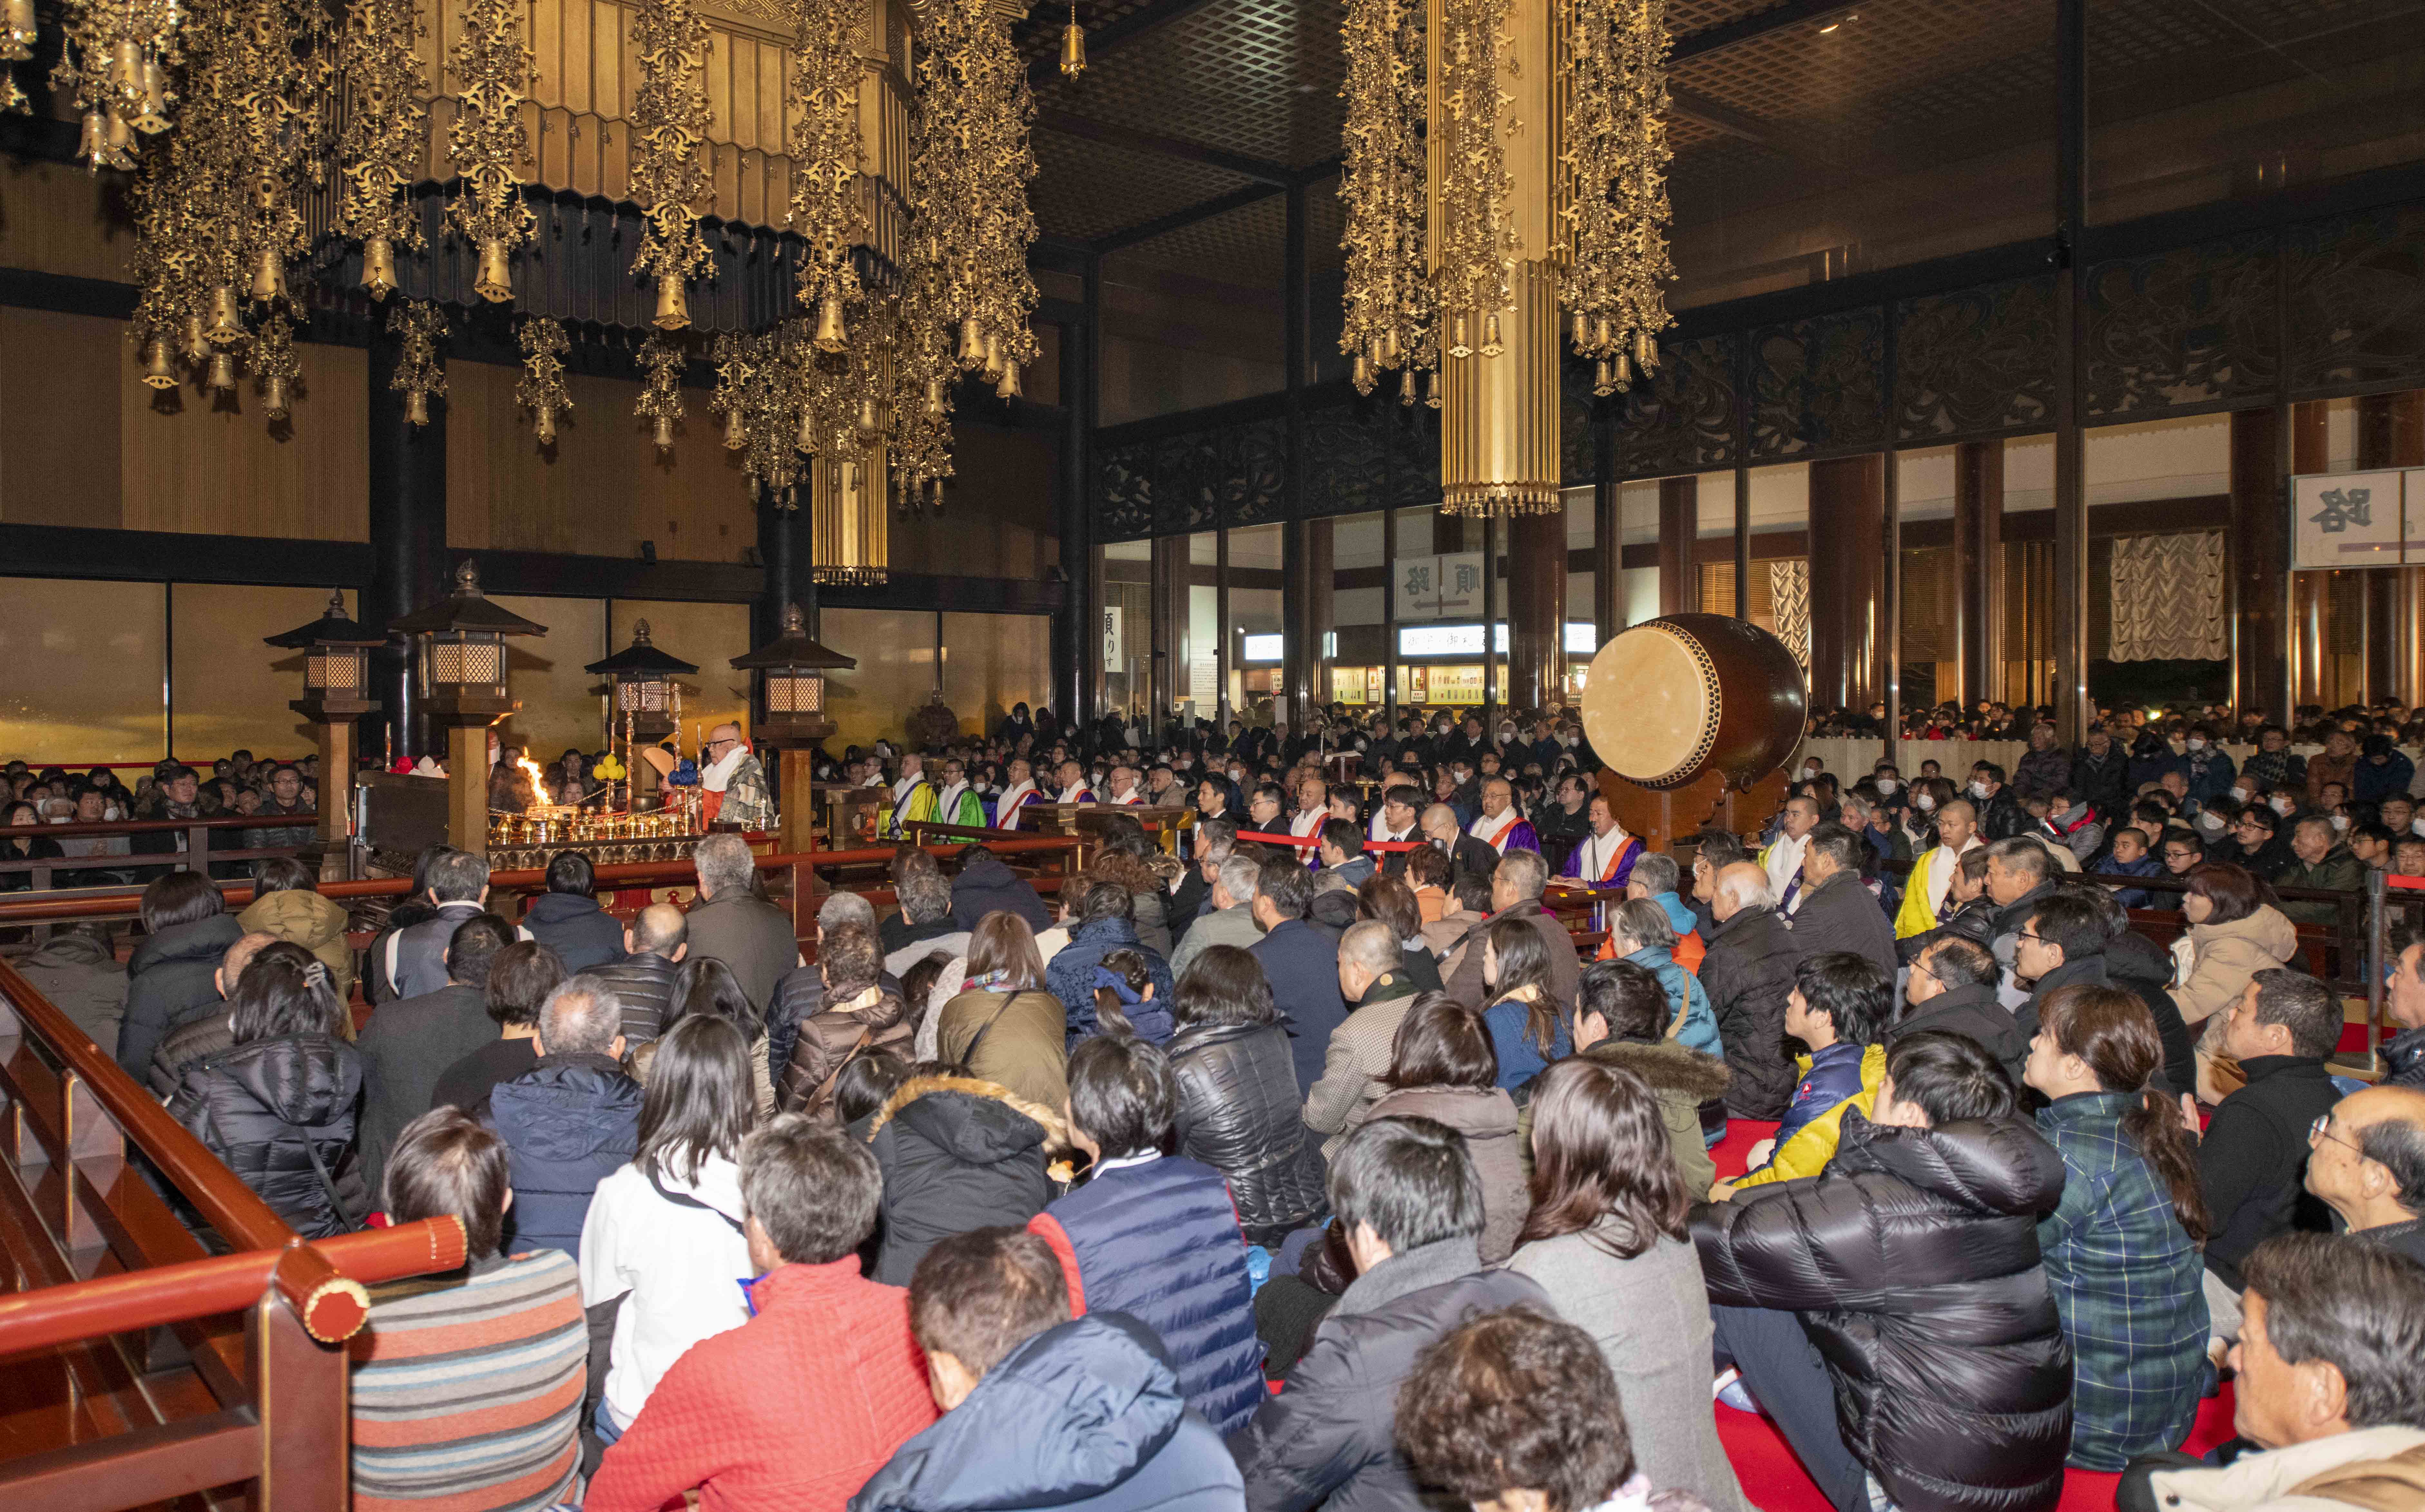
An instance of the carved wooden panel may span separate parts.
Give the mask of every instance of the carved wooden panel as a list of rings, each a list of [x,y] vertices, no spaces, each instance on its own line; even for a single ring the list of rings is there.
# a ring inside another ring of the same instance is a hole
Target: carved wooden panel
[[[2159,414],[2175,407],[2215,405],[2272,394],[2280,374],[2276,249],[2272,233],[2256,233],[2150,256],[2098,263],[2088,270],[2081,354],[2083,419]]]
[[[2396,383],[2425,384],[2425,209],[2413,205],[2296,226],[2285,233],[2286,280],[2288,288],[2289,388],[2300,394]]]
[[[1619,477],[1651,477],[1697,472],[1731,465],[1734,459],[1735,403],[1740,336],[1733,333],[1662,342],[1660,366],[1647,381],[1637,380],[1619,400],[1616,439],[1616,470]]]
[[[2052,422],[2056,359],[2051,277],[2014,280],[1897,303],[1896,424],[1899,441],[1939,442],[2046,427]]]
[[[1866,308],[1757,329],[1749,337],[1750,419],[1749,440],[1752,456],[1766,460],[1877,447],[1884,444],[1884,310]]]

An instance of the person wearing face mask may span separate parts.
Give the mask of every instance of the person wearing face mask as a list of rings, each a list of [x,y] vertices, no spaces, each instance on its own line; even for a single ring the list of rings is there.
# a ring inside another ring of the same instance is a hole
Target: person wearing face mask
[[[1990,761],[1975,764],[1967,792],[1979,810],[1981,833],[1990,843],[2026,832],[2032,821],[2015,794],[2006,786],[2004,770]]]
[[[1977,834],[1977,809],[1969,800],[1956,798],[1936,812],[1936,843],[1915,859],[1903,901],[1895,920],[1898,939],[1906,939],[1936,928],[1945,913],[1961,854],[1983,844]]]
[[[2104,829],[2087,804],[2062,785],[2048,799],[2048,811],[2039,827],[2045,837],[2068,850],[2076,860],[2084,865],[2103,850]]]

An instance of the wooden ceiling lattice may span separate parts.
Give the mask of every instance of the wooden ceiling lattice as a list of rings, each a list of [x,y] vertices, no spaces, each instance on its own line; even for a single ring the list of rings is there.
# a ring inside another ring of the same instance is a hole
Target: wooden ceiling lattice
[[[1289,167],[1304,167],[1339,155],[1343,107],[1337,95],[1343,78],[1340,0],[1216,0],[1203,8],[1157,29],[1109,54],[1073,81],[1055,76],[1040,93],[1039,104],[1140,131],[1160,133]]]
[[[1090,240],[1242,189],[1249,181],[1220,168],[1140,149],[1134,150],[1065,135],[1039,126],[1032,135],[1040,171],[1031,187],[1031,202],[1043,233],[1076,240]]]

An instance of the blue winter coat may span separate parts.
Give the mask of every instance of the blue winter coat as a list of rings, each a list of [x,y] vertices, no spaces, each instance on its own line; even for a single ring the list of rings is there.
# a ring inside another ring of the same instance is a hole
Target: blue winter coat
[[[506,1253],[551,1247],[577,1257],[586,1217],[598,1184],[634,1157],[642,1089],[608,1056],[590,1054],[544,1056],[526,1071],[491,1090],[488,1120],[507,1147],[514,1202],[506,1218]]]
[[[1301,1096],[1323,1075],[1330,1035],[1345,1019],[1347,1011],[1338,982],[1337,938],[1302,920],[1284,920],[1249,948],[1261,966],[1272,988],[1275,1006],[1287,1021],[1291,1039],[1291,1053]]]
[[[1029,1338],[984,1376],[968,1397],[933,1425],[906,1441],[848,1504],[850,1512],[979,1512],[998,1508],[1064,1508],[1086,1512],[1244,1512],[1244,1487],[1239,1468],[1209,1424],[1188,1408],[1176,1377],[1150,1329],[1123,1313],[1092,1313]]]
[[[592,898],[569,894],[544,894],[533,899],[522,920],[534,940],[555,951],[570,974],[623,960],[623,926]]]
[[[2394,748],[2387,762],[2378,765],[2369,759],[2362,759],[2355,765],[2351,798],[2355,801],[2378,802],[2386,797],[2407,793],[2415,773],[2414,762],[2406,756]]]
[[[1173,1362],[1188,1404],[1225,1437],[1245,1425],[1264,1392],[1244,1233],[1225,1178],[1214,1169],[1184,1157],[1164,1156],[1102,1171],[1054,1202],[1030,1223],[1076,1271],[1072,1312],[1126,1313],[1154,1329]]]
[[[2114,860],[2110,852],[2095,864],[2092,869],[2097,874],[2148,877],[2163,874],[2163,864],[2152,855],[2144,855],[2135,863],[2124,863]],[[2115,899],[2124,908],[2149,908],[2158,906],[2153,900],[2154,895],[2150,889],[2130,888],[2116,890]]]
[[[1723,1044],[1712,1007],[1697,978],[1676,963],[1669,949],[1646,947],[1623,958],[1650,971],[1658,978],[1669,999],[1671,1023],[1676,1011],[1681,1009],[1685,1014],[1683,1026],[1673,1038],[1689,1048],[1713,1056],[1723,1057]]]
[[[1045,987],[1063,1004],[1067,1017],[1068,1044],[1071,1047],[1097,1032],[1095,973],[1104,955],[1121,947],[1137,951],[1145,960],[1156,1000],[1166,1013],[1174,993],[1174,983],[1165,959],[1141,941],[1132,921],[1116,917],[1082,924],[1073,928],[1069,942],[1047,963]],[[1166,1027],[1160,1038],[1169,1038]]]

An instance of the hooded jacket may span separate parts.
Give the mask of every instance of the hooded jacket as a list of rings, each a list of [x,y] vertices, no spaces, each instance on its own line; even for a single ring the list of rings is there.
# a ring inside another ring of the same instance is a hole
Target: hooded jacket
[[[28,981],[99,1045],[114,1047],[129,991],[128,976],[109,947],[80,931],[63,931],[15,963]]]
[[[1518,1138],[1518,1112],[1510,1095],[1502,1090],[1427,1085],[1390,1091],[1374,1103],[1362,1120],[1351,1122],[1350,1132],[1363,1122],[1392,1117],[1419,1117],[1433,1120],[1462,1134],[1481,1184],[1486,1226],[1478,1241],[1483,1263],[1496,1265],[1512,1252],[1531,1204],[1524,1154]]]
[[[1601,1039],[1580,1053],[1583,1058],[1630,1070],[1643,1078],[1658,1100],[1662,1122],[1688,1194],[1705,1193],[1715,1180],[1715,1165],[1709,1152],[1699,1109],[1722,1097],[1731,1076],[1725,1060],[1716,1055],[1697,1052],[1670,1039],[1652,1043]],[[1531,1106],[1522,1110],[1519,1148],[1530,1151]]]
[[[1037,933],[1052,929],[1052,911],[1045,908],[1045,899],[1036,894],[1036,886],[988,850],[971,856],[951,883],[951,922],[970,931],[989,914],[1017,914]]]
[[[871,1122],[868,1138],[883,1176],[881,1242],[872,1278],[888,1284],[907,1286],[919,1260],[941,1238],[984,1226],[1023,1226],[1044,1208],[1052,1193],[1046,1171],[1046,1146],[1067,1143],[1061,1116],[987,1082],[960,1076],[925,1076],[903,1083]]]
[[[583,1227],[598,1184],[634,1158],[642,1090],[611,1057],[597,1054],[543,1055],[529,1070],[491,1090],[487,1118],[507,1147],[515,1201],[505,1220],[509,1251],[553,1247],[578,1257]]]
[[[219,1010],[224,1002],[214,980],[220,961],[244,931],[234,916],[222,914],[173,927],[146,937],[129,958],[124,1016],[120,1025],[115,1059],[139,1082],[144,1079],[155,1048],[170,1030],[201,1014]]]
[[[1773,907],[1745,908],[1714,927],[1698,977],[1717,1021],[1732,1078],[1726,1093],[1726,1109],[1735,1116],[1762,1120],[1779,1119],[1787,1107],[1795,1077],[1783,1048],[1785,1005],[1800,958],[1791,935]]]
[[[168,1110],[304,1238],[327,1237],[354,1228],[367,1212],[367,1195],[345,1157],[355,1134],[355,1110],[361,1088],[361,1058],[352,1046],[329,1036],[313,1033],[250,1041],[189,1068]]]
[[[2039,1257],[2036,1221],[2057,1206],[2065,1175],[2062,1158],[2027,1120],[2016,1117],[1923,1129],[1883,1126],[1848,1112],[1831,1166],[1816,1178],[1742,1192],[1731,1202],[1695,1206],[1689,1220],[1713,1304],[1797,1311],[1834,1379],[1839,1427],[1848,1447],[1904,1512],[2047,1512],[2060,1499],[2071,1433],[2071,1356]]]
[[[778,1105],[786,1111],[821,1112],[830,1097],[829,1083],[855,1055],[880,1048],[907,1058],[914,1031],[900,995],[878,988],[875,1000],[854,1008],[825,1008],[800,1022],[789,1060],[779,1069]]]
[[[1146,1326],[1120,1313],[1100,1313],[1068,1321],[1030,1338],[995,1364],[958,1406],[904,1444],[848,1503],[850,1512],[993,1512],[997,1509],[1068,1508],[1083,1512],[1236,1512],[1244,1501],[1240,1471],[1212,1429],[1190,1409],[1159,1342]]]
[[[1095,970],[1106,953],[1124,948],[1137,951],[1144,958],[1157,1000],[1168,1004],[1175,991],[1166,960],[1143,943],[1135,926],[1128,920],[1113,917],[1086,922],[1071,928],[1068,943],[1047,961],[1045,987],[1060,1001],[1067,1015],[1067,1048],[1097,1032],[1094,997]]]
[[[2192,970],[2186,980],[2169,990],[2184,1023],[2194,1027],[2228,1007],[2243,994],[2256,971],[2282,965],[2298,952],[2296,929],[2286,915],[2269,905],[2260,905],[2248,916],[2227,923],[2192,923],[2186,931],[2193,951]]]
[[[329,970],[332,985],[341,1002],[349,1001],[356,977],[353,952],[346,939],[349,918],[345,906],[308,889],[293,888],[259,897],[236,917],[243,932],[265,932],[307,949]]]
[[[1666,993],[1671,1012],[1668,1036],[1694,1050],[1711,1055],[1723,1054],[1723,1040],[1705,987],[1694,974],[1678,963],[1671,950],[1645,947],[1623,959],[1651,971]]]
[[[1183,1027],[1166,1051],[1178,1095],[1175,1123],[1177,1153],[1219,1170],[1226,1176],[1249,1242],[1272,1248],[1286,1234],[1326,1211],[1322,1162],[1302,1119],[1298,1090],[1286,1030],[1277,1024]]]
[[[544,893],[531,899],[522,920],[533,939],[555,951],[569,974],[576,974],[623,959],[622,925],[593,898],[575,894]]]

